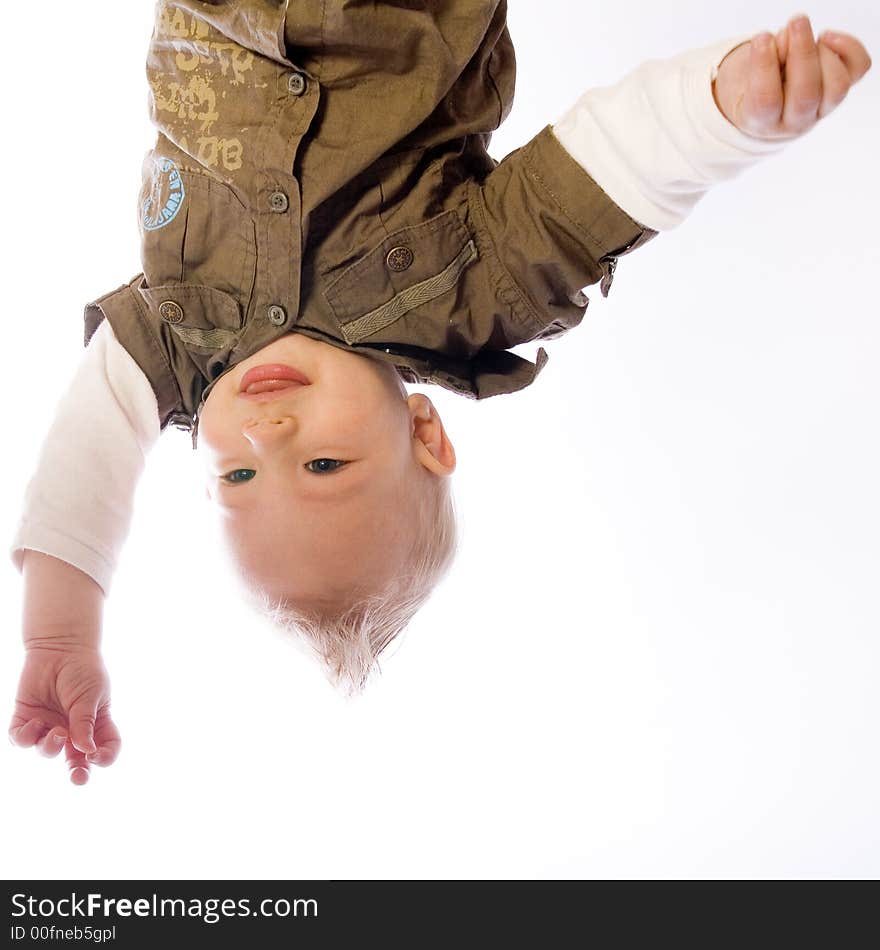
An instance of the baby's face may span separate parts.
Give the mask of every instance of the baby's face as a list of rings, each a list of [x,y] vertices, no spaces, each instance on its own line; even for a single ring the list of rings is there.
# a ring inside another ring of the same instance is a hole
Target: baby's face
[[[456,460],[431,402],[422,394],[408,396],[392,366],[292,332],[238,364],[215,383],[200,414],[198,447],[208,469],[207,495],[222,513],[224,537],[240,572],[271,593],[304,608],[331,608],[350,599],[353,589],[376,590],[405,560],[414,536],[413,522],[426,478],[451,473]],[[263,401],[248,400],[240,391],[242,378],[250,368],[278,363],[299,370],[310,382],[274,392]]]

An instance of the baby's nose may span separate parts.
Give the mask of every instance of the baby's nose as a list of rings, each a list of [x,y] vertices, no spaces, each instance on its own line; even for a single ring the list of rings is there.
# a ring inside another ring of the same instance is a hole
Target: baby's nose
[[[264,419],[252,420],[244,424],[241,434],[255,447],[267,447],[278,443],[288,437],[295,429],[295,421],[289,416],[274,416]]]

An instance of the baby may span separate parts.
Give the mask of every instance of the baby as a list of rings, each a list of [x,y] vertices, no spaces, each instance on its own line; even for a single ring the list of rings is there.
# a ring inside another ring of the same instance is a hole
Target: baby
[[[147,61],[157,145],[146,158],[140,199],[143,273],[86,307],[86,353],[47,437],[11,553],[24,578],[23,629],[26,653],[10,730],[11,741],[53,757],[64,748],[74,784],[87,782],[89,767],[114,762],[121,740],[109,712],[109,682],[100,654],[102,607],[130,521],[133,492],[147,452],[168,425],[187,429],[206,463],[208,497],[220,516],[231,565],[247,598],[280,624],[304,635],[336,681],[360,689],[381,652],[427,598],[454,558],[456,531],[450,486],[455,450],[429,397],[406,392],[404,382],[433,383],[478,400],[531,385],[548,358],[541,348],[534,364],[509,351],[519,343],[554,338],[580,323],[588,302],[581,288],[597,282],[607,297],[619,258],[682,220],[707,189],[802,134],[835,108],[871,65],[867,52],[855,37],[827,32],[816,41],[807,17],[796,17],[775,35],[746,36],[640,67],[616,86],[588,91],[561,118],[498,164],[485,147],[512,105],[515,66],[503,0],[451,0],[416,9],[380,4],[334,7],[238,0],[210,4],[161,0]]]

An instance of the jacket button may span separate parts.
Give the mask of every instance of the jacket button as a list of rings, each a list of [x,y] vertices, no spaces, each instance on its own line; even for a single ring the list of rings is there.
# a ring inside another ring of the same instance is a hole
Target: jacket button
[[[177,324],[183,321],[184,315],[182,308],[175,302],[170,300],[166,300],[159,305],[158,311],[162,320],[170,324]]]
[[[277,305],[273,305],[268,308],[268,318],[271,323],[276,326],[282,326],[286,321],[287,317],[283,307]]]
[[[287,211],[289,204],[287,196],[282,192],[275,192],[270,195],[269,203],[271,210],[276,213],[283,213]]]
[[[289,74],[288,81],[288,89],[290,93],[295,96],[299,96],[302,95],[306,88],[306,81],[302,74],[296,72]]]
[[[406,270],[412,264],[414,257],[412,250],[408,247],[404,246],[398,246],[391,249],[386,256],[386,264],[390,270],[398,272]]]

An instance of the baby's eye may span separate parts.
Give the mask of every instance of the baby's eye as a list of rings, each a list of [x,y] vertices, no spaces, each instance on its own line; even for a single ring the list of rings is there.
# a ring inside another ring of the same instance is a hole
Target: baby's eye
[[[331,472],[336,470],[344,465],[344,461],[325,458],[321,458],[310,461],[305,467],[311,472],[317,474],[322,474]],[[330,467],[322,464],[322,463],[331,463]],[[318,466],[318,468],[313,468],[310,466]]]
[[[249,480],[257,473],[253,470],[245,469],[236,469],[222,476],[222,481],[233,484]],[[242,478],[234,477],[243,474],[247,477]]]

